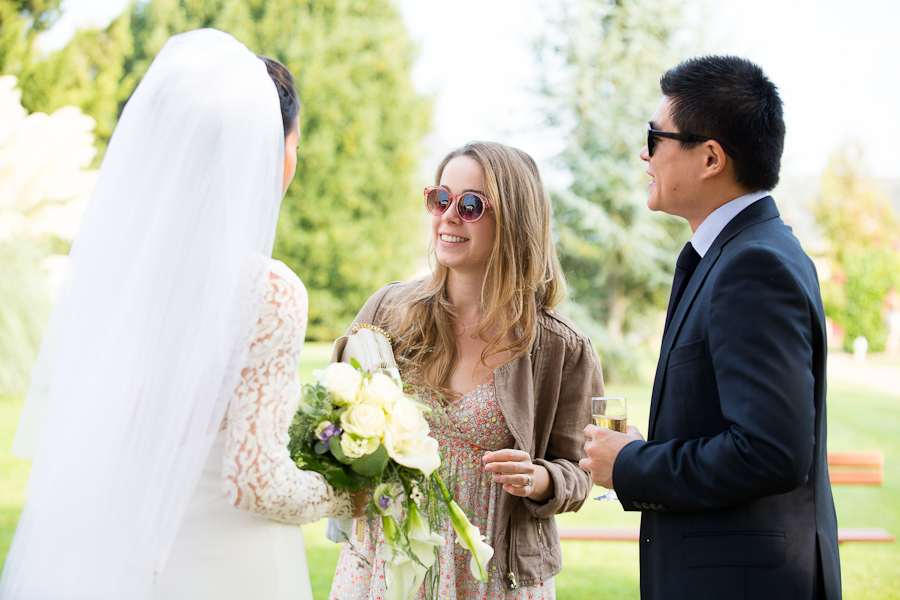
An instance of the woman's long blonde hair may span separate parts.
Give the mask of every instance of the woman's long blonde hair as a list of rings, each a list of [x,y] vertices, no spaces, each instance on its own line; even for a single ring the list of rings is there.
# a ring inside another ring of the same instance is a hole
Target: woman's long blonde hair
[[[489,342],[481,355],[481,362],[496,353],[510,352],[509,363],[529,351],[536,334],[537,310],[555,308],[566,296],[566,285],[553,241],[551,227],[552,209],[535,161],[523,151],[493,142],[471,142],[447,155],[438,167],[435,182],[439,185],[444,168],[454,157],[467,156],[478,162],[483,170],[487,196],[496,221],[496,233],[481,292],[483,315],[474,333]],[[394,338],[395,353],[403,364],[416,366],[428,387],[449,399],[455,396],[448,386],[459,357],[459,346],[454,330],[456,311],[448,297],[446,287],[449,270],[435,259],[432,274],[414,282],[389,306],[388,325]],[[484,337],[489,330],[493,331],[490,340]],[[504,345],[511,332],[513,340]]]

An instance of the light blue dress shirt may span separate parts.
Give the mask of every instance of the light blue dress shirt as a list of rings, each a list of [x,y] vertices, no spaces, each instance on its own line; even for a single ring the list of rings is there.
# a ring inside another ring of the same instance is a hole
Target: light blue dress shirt
[[[755,202],[769,195],[769,191],[759,191],[746,194],[724,204],[711,213],[698,227],[690,241],[695,250],[701,258],[705,256],[714,241],[731,220],[746,208]]]

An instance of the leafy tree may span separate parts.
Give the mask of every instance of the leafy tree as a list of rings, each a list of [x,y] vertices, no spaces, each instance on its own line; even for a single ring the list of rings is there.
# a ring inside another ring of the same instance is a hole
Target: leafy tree
[[[34,59],[34,41],[37,35],[51,26],[58,15],[60,0],[0,0],[0,74],[12,74],[20,76],[29,69]]]
[[[415,186],[420,141],[428,127],[430,103],[416,94],[409,77],[415,53],[397,8],[391,0],[151,0],[135,4],[103,31],[80,31],[68,46],[46,61],[42,72],[34,77],[34,93],[25,99],[30,107],[50,110],[64,103],[76,103],[97,120],[98,147],[104,149],[123,105],[170,35],[201,27],[214,27],[230,33],[256,52],[281,60],[295,75],[302,102],[297,175],[283,203],[274,253],[302,277],[310,291],[310,321],[307,335],[312,339],[330,339],[341,333],[370,294],[386,282],[406,277],[420,252],[417,236],[407,234],[418,229],[420,210]]]
[[[864,149],[857,144],[848,143],[841,146],[829,159],[829,164],[820,181],[819,196],[811,208],[818,226],[828,242],[827,258],[834,260],[837,265],[842,265],[846,262],[848,253],[887,246],[900,238],[900,221],[884,189],[871,179],[866,166]]]
[[[132,52],[133,39],[127,12],[113,21],[105,30],[91,29],[78,30],[67,45],[37,65],[22,77],[23,105],[31,110],[50,113],[63,106],[73,105],[79,107],[96,121],[96,144],[99,151],[93,166],[99,166],[121,110],[137,83],[137,76],[126,71],[126,59]]]
[[[900,286],[900,250],[895,245],[900,238],[900,221],[884,190],[869,177],[865,164],[863,150],[859,145],[845,144],[830,157],[829,165],[821,179],[819,197],[811,208],[817,224],[827,243],[823,256],[831,273],[822,284],[823,298],[827,315],[845,328],[844,347],[850,352],[854,338],[861,336],[868,338],[870,352],[883,350],[886,339],[886,330],[881,311],[884,299],[891,286]]]
[[[885,349],[887,338],[887,331],[884,316],[884,300],[890,287],[900,288],[900,254],[885,245],[868,251],[852,251],[847,253],[846,278],[842,291],[844,297],[843,310],[840,316],[845,334],[843,343],[845,350],[852,351],[852,342],[861,335],[867,339],[869,351],[879,352]]]
[[[597,342],[607,376],[634,377],[642,356],[649,358],[645,342],[661,329],[660,310],[665,308],[680,240],[688,238],[684,225],[671,217],[651,213],[646,206],[647,176],[637,153],[645,143],[646,123],[660,100],[659,77],[676,62],[673,40],[681,22],[680,5],[676,0],[581,0],[567,4],[557,28],[558,40],[545,41],[542,48],[548,71],[543,92],[552,102],[551,123],[566,130],[569,142],[558,161],[571,178],[569,188],[552,193],[557,221],[562,263],[569,282],[571,299],[579,307],[568,310]]]

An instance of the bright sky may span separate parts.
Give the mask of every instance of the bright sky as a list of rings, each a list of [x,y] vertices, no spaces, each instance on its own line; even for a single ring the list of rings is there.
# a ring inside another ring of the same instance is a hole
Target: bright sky
[[[900,38],[895,29],[900,20],[900,0],[719,0],[705,25],[701,52],[739,54],[759,63],[779,88],[785,105],[788,134],[782,173],[786,176],[819,176],[830,154],[846,139],[861,141],[873,176],[900,180],[900,119],[896,118],[900,86]],[[429,159],[436,163],[445,152],[472,139],[488,139],[517,145],[545,164],[563,145],[543,129],[534,90],[538,72],[532,49],[533,41],[547,26],[546,5],[542,0],[397,0],[420,54],[412,76],[419,92],[435,96],[434,134],[430,139]],[[76,27],[106,23],[123,9],[128,0],[63,0],[64,16],[42,42],[48,48],[64,44]]]

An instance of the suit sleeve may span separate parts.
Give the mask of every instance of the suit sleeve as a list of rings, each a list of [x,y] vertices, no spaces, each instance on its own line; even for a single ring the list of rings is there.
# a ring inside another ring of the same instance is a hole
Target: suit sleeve
[[[811,301],[792,271],[776,253],[758,246],[740,251],[719,268],[718,275],[705,283],[712,286],[709,306],[708,344],[717,393],[707,400],[719,403],[727,428],[715,436],[631,443],[622,450],[614,465],[613,482],[626,511],[643,502],[663,505],[670,513],[722,508],[793,490],[805,483],[813,457],[815,420]],[[668,401],[663,387],[661,403]]]
[[[545,456],[541,458],[535,458],[533,462],[546,468],[553,484],[553,496],[541,504],[527,498],[522,499],[529,511],[537,518],[546,518],[552,515],[579,509],[590,492],[592,485],[589,475],[580,469],[578,461],[585,456],[583,428],[591,419],[589,397],[603,394],[604,385],[599,356],[588,338],[578,337],[578,342],[564,364],[560,384],[559,396]]]

